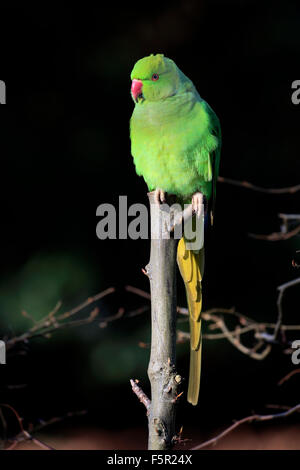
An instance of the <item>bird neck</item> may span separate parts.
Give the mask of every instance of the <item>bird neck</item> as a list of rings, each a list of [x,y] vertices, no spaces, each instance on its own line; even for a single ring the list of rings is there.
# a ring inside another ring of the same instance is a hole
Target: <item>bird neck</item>
[[[149,101],[145,100],[144,102],[136,104],[134,112],[136,118],[143,121],[146,124],[161,126],[161,125],[186,118],[194,107],[197,100],[195,94],[190,91],[179,93],[159,101]]]

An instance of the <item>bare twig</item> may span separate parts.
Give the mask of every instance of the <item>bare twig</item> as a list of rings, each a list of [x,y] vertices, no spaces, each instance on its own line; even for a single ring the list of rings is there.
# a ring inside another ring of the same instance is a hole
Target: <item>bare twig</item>
[[[269,344],[264,348],[262,352],[258,353],[254,348],[249,348],[243,345],[237,337],[233,336],[231,331],[229,331],[225,324],[225,322],[219,317],[211,315],[209,317],[203,314],[202,316],[204,320],[205,319],[213,320],[218,328],[222,331],[225,338],[242,353],[252,358],[257,360],[261,360],[265,358],[269,354],[271,350],[271,346]],[[240,336],[240,330],[239,333]]]
[[[296,235],[300,232],[300,223],[299,225],[300,218],[300,214],[287,214],[281,213],[277,216],[282,220],[281,231],[279,232],[274,232],[270,234],[265,235],[249,233],[249,236],[256,239],[272,241],[278,241],[290,239]],[[289,223],[293,223],[293,222],[297,221],[298,225],[292,229],[289,229]]]
[[[234,180],[232,179],[219,176],[218,181],[222,183],[226,183],[232,185],[242,187],[256,191],[271,194],[284,194],[288,193],[293,194],[299,191],[300,189],[300,184],[298,185],[288,187],[280,188],[266,188],[257,186],[249,182],[245,181]]]
[[[126,287],[125,285],[125,290],[147,299],[147,300],[151,300],[151,294],[141,289],[128,285]]]
[[[77,411],[73,412],[69,412],[65,415],[51,418],[51,419],[45,421],[41,419],[38,425],[32,426],[32,425],[25,431],[23,427],[22,420],[16,410],[9,405],[3,404],[1,406],[7,407],[12,410],[18,421],[21,431],[21,432],[11,439],[7,439],[8,447],[4,450],[13,450],[19,443],[30,440],[36,444],[41,448],[49,450],[53,450],[53,448],[48,445],[32,435],[33,434],[40,431],[45,428],[49,426],[63,421],[71,417],[77,416],[81,416],[86,414],[86,410]]]
[[[151,404],[151,401],[138,384],[138,382],[139,381],[130,379],[130,383],[132,387],[133,392],[134,392],[140,401],[142,403],[143,403],[146,408],[147,412],[147,414],[149,413]]]
[[[281,214],[283,213],[277,215],[283,220],[283,226],[281,232],[274,232],[270,234],[257,234],[249,233],[250,237],[261,240],[274,241],[288,240],[289,239],[300,233],[300,225],[298,225],[294,228],[292,230],[288,230],[288,221],[300,221],[300,214]],[[294,194],[300,190],[300,184],[288,187],[278,188],[266,188],[257,186],[249,182],[236,180],[219,176],[218,181],[222,183],[226,183],[232,185],[242,187],[256,191],[269,194]]]
[[[223,438],[238,427],[242,425],[242,424],[261,421],[267,421],[275,419],[283,418],[287,417],[300,410],[300,404],[297,405],[288,409],[287,410],[277,414],[261,415],[255,414],[244,418],[236,422],[216,436],[192,448],[191,450],[199,450],[209,446],[217,444],[218,441]]]
[[[279,332],[294,331],[300,330],[300,325],[288,325],[282,324],[282,299],[284,291],[300,282],[300,277],[281,285],[277,288],[279,292],[277,303],[278,315],[276,323],[257,322],[232,308],[228,309],[224,308],[214,308],[207,310],[201,314],[204,321],[211,322],[209,326],[210,330],[220,329],[222,333],[204,333],[202,337],[210,340],[226,339],[241,352],[256,360],[263,360],[271,351],[271,344],[276,342]],[[233,330],[228,329],[224,320],[220,317],[220,313],[236,317],[240,324]],[[241,341],[241,336],[253,332],[257,342],[251,347],[246,347]],[[126,290],[147,299],[150,295],[145,291],[130,286],[126,286]],[[181,343],[190,340],[190,334],[181,330],[177,330],[177,342]],[[177,312],[186,317],[188,316],[188,308],[177,307]],[[148,347],[148,345],[141,341],[141,347]],[[267,330],[273,330],[272,334]]]
[[[278,216],[282,219],[284,224],[286,224],[288,220],[292,220],[292,221],[296,220],[300,220],[300,214],[293,214],[279,213]]]
[[[98,316],[99,311],[98,307],[93,309],[87,318],[76,320],[69,320],[73,316],[102,298],[114,292],[116,290],[112,287],[92,297],[90,297],[82,303],[71,310],[57,316],[58,311],[61,306],[61,302],[59,302],[53,310],[39,321],[34,321],[34,325],[24,333],[19,336],[11,338],[6,341],[6,345],[7,351],[13,347],[18,343],[22,342],[26,342],[30,339],[41,336],[45,336],[50,334],[54,331],[67,327],[79,326],[90,323]]]
[[[125,312],[124,308],[119,308],[119,309],[116,314],[109,316],[103,319],[99,324],[99,325],[101,328],[105,328],[107,325],[107,324],[111,322],[119,319],[123,317]]]
[[[276,325],[273,336],[274,336],[274,340],[276,339],[281,326],[283,313],[282,310],[282,303],[283,295],[286,290],[287,289],[296,285],[300,283],[300,277],[299,277],[283,284],[277,287],[277,289],[279,293],[277,300],[278,317]]]
[[[292,230],[288,232],[274,232],[270,234],[266,235],[257,234],[249,233],[249,237],[261,240],[274,241],[278,241],[287,240],[293,237],[299,233],[300,233],[300,225],[299,225]]]
[[[264,406],[268,409],[273,409],[288,410],[292,407],[291,406],[275,404],[268,404]],[[300,412],[300,409],[297,411]]]
[[[279,387],[280,386],[287,381],[292,377],[297,374],[300,373],[300,368],[298,369],[296,369],[292,371],[282,378],[278,383]]]
[[[78,416],[83,416],[87,414],[87,410],[81,410],[79,411],[74,411],[66,413],[65,415],[53,417],[48,420],[40,420],[38,424],[34,426],[33,426],[29,429],[30,433],[33,433],[38,432],[42,430],[47,427],[47,428],[52,425],[55,424],[59,423],[66,420],[67,419],[72,418]]]
[[[231,337],[238,337],[255,330],[255,336],[259,338],[262,331],[266,333],[266,328],[274,329],[277,325],[274,323],[257,323],[253,321],[251,324],[245,327],[230,331]],[[208,333],[204,333],[203,338],[211,340],[227,339],[227,335],[223,333],[216,333],[212,334]],[[295,331],[300,330],[300,325],[281,325],[280,331]],[[181,330],[177,330],[177,334],[179,342],[190,339],[190,334]],[[204,320],[209,320],[212,318],[207,316],[204,311],[202,316],[206,315],[205,316]],[[210,325],[213,329],[219,327],[215,324]]]
[[[19,425],[20,429],[22,438],[16,439],[17,442],[13,442],[6,450],[11,450],[16,447],[17,443],[21,441],[22,440],[29,440],[33,442],[41,448],[43,449],[50,450],[54,450],[52,447],[47,444],[46,444],[39,439],[34,437],[26,430],[24,430],[22,419],[19,415],[18,413],[11,405],[7,404],[0,404],[1,407],[5,407],[11,410],[15,416]]]

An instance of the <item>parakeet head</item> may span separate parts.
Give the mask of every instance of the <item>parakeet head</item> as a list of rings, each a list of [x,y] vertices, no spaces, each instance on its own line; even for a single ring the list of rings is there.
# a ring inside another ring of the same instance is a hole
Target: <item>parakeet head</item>
[[[174,61],[166,57],[162,54],[151,55],[143,58],[136,62],[131,73],[131,78],[132,82],[131,89],[131,93],[133,100],[137,103],[148,101],[157,101],[176,94],[179,84],[179,76],[178,69]]]

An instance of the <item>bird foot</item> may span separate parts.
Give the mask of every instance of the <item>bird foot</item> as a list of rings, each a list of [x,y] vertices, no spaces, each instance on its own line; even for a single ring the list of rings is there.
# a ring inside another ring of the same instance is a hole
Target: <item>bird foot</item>
[[[166,200],[165,195],[165,191],[159,188],[157,188],[156,190],[155,188],[154,198],[155,202],[159,205],[160,203],[164,203]]]
[[[200,217],[203,205],[204,200],[203,195],[201,192],[197,192],[193,194],[192,199],[192,206],[193,212],[197,214],[198,217]]]

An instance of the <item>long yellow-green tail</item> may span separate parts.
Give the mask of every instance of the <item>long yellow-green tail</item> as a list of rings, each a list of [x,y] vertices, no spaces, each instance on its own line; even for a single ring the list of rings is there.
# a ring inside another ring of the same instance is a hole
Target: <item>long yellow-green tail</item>
[[[201,320],[200,316],[202,307],[202,288],[201,283],[204,270],[204,247],[198,251],[187,250],[184,236],[179,242],[177,252],[177,261],[181,275],[185,284],[189,312],[190,332],[190,366],[188,392],[188,402],[197,406],[200,386],[201,362],[202,339],[201,330]]]

